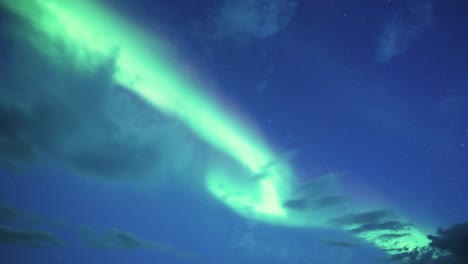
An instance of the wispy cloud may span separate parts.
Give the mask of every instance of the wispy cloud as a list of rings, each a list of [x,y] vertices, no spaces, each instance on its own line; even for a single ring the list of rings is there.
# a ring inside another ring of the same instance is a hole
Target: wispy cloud
[[[434,21],[434,14],[431,2],[423,0],[424,1],[408,1],[408,5],[406,10],[401,10],[394,15],[386,25],[384,30],[380,36],[379,45],[377,49],[377,61],[381,63],[388,63],[395,57],[405,52],[407,48],[433,25]]]
[[[81,230],[80,235],[81,241],[87,245],[93,248],[100,249],[131,249],[144,248],[156,250],[173,250],[173,248],[169,246],[145,240],[138,237],[132,233],[115,229],[107,229],[104,233],[100,234],[96,234],[90,227],[86,227]]]
[[[7,244],[21,246],[34,247],[38,247],[42,248],[52,246],[56,246],[60,247],[63,246],[63,242],[52,234],[51,233],[33,230],[20,229],[11,227],[0,226],[0,244]]]
[[[190,252],[180,251],[168,245],[158,243],[143,239],[130,232],[114,229],[107,229],[103,232],[97,233],[89,227],[86,227],[80,230],[80,240],[86,245],[92,248],[107,250],[122,250],[145,249],[170,252],[180,258],[193,258],[197,256],[197,254]]]
[[[361,247],[361,245],[359,244],[346,241],[338,240],[321,240],[319,241],[323,244],[340,247],[345,247],[350,248],[357,247]]]
[[[214,12],[213,20],[216,34],[221,37],[261,38],[273,35],[284,28],[289,22],[295,11],[297,4],[296,0],[279,0],[269,1],[263,0],[259,1],[251,0],[230,1],[228,0],[223,2],[219,9]]]

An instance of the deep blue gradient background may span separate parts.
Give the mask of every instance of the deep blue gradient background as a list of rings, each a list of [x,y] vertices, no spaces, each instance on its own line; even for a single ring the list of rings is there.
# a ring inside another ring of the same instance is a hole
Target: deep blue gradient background
[[[430,1],[313,1],[299,0],[293,14],[284,27],[265,37],[241,32],[221,37],[214,25],[219,10],[227,4],[223,1],[147,1],[105,0],[122,16],[127,17],[149,32],[166,39],[184,62],[211,84],[209,88],[244,114],[280,152],[298,152],[291,161],[299,176],[305,180],[330,172],[340,172],[344,187],[350,192],[369,200],[382,201],[398,209],[412,221],[433,232],[436,227],[446,227],[468,220],[468,15],[468,4],[464,1],[433,1],[430,22],[420,34],[409,37],[401,33],[406,27],[398,28],[404,48],[387,62],[379,62],[377,56],[379,46],[391,44],[378,42],[393,18],[407,16],[411,7]],[[63,248],[29,248],[0,244],[0,263],[325,263],[375,263],[386,255],[370,246],[359,248],[339,248],[320,243],[320,239],[341,239],[355,241],[353,237],[333,230],[309,230],[273,226],[244,219],[210,197],[203,189],[198,179],[195,184],[169,180],[159,184],[105,180],[75,172],[57,161],[47,159],[45,163],[15,171],[0,168],[0,201],[29,213],[13,221],[13,226],[53,231],[66,241]],[[180,259],[169,253],[142,249],[106,251],[88,248],[79,241],[77,233],[85,225],[96,229],[115,228],[128,231],[144,239],[170,245],[180,250],[197,253],[198,258]],[[6,69],[15,57],[8,48],[0,49],[0,68]],[[3,13],[2,23],[8,23],[8,17]]]

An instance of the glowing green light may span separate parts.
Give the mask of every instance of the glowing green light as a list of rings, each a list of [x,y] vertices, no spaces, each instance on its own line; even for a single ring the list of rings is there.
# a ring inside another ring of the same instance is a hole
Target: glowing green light
[[[289,199],[294,185],[291,170],[285,163],[269,166],[277,158],[267,145],[247,126],[201,89],[197,83],[190,81],[171,58],[162,42],[145,34],[125,20],[115,15],[107,9],[91,1],[79,0],[0,0],[3,5],[29,21],[38,30],[44,33],[52,41],[63,42],[67,48],[74,51],[76,62],[82,69],[91,71],[101,62],[100,58],[115,56],[116,60],[114,80],[139,96],[149,104],[166,114],[180,120],[198,136],[216,148],[227,154],[249,170],[249,175],[263,175],[260,179],[252,180],[244,175],[233,175],[232,171],[226,167],[214,165],[208,172],[205,183],[208,191],[240,215],[271,223],[291,226],[318,227],[328,227],[327,220],[340,215],[340,211],[299,212],[286,209],[282,205],[285,200]],[[418,229],[412,228],[404,231],[409,234],[393,240],[384,239],[382,235],[399,234],[386,231],[369,231],[358,236],[393,254],[399,252],[403,249],[409,251],[429,245],[429,240]],[[38,48],[55,60],[60,60],[60,52],[55,50],[40,39],[36,39],[32,36],[25,36]]]
[[[114,77],[116,82],[136,93],[143,99],[163,112],[184,121],[196,134],[214,146],[235,158],[254,172],[258,172],[263,166],[272,160],[273,156],[270,150],[263,144],[261,139],[247,128],[238,120],[223,109],[220,104],[213,100],[191,81],[183,77],[184,75],[166,54],[167,52],[161,43],[144,35],[137,27],[133,27],[126,21],[114,15],[104,8],[90,1],[57,0],[27,1],[10,1],[3,0],[4,4],[32,21],[35,27],[45,33],[52,39],[59,39],[65,42],[66,46],[74,49],[77,56],[77,62],[84,68],[94,68],[92,59],[97,55],[107,56],[116,55],[116,71]],[[41,50],[46,48],[39,43],[35,43]]]

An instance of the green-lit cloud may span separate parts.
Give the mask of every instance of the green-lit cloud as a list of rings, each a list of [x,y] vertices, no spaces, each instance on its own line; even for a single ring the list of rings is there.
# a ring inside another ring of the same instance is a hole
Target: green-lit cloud
[[[14,1],[0,0],[3,5],[21,18],[29,27],[16,28],[16,33],[41,53],[42,59],[30,65],[18,65],[22,69],[40,68],[40,78],[34,78],[34,87],[30,83],[31,78],[18,78],[0,86],[5,87],[20,87],[24,92],[11,96],[12,100],[1,102],[0,117],[5,119],[12,113],[17,117],[0,136],[9,152],[17,146],[24,146],[24,153],[43,152],[66,161],[72,166],[88,173],[111,177],[139,174],[162,175],[161,167],[184,164],[193,152],[188,134],[194,135],[217,152],[203,167],[205,189],[215,198],[243,217],[278,225],[302,227],[339,228],[354,234],[391,254],[414,252],[429,245],[430,241],[419,229],[402,221],[403,217],[380,210],[384,205],[372,206],[347,195],[340,188],[337,174],[325,175],[305,184],[299,183],[293,169],[287,160],[282,160],[258,133],[238,116],[225,107],[221,101],[203,90],[203,84],[192,80],[189,75],[170,55],[170,50],[162,40],[153,38],[110,10],[92,1]],[[145,113],[157,117],[157,121],[146,121],[156,126],[143,126],[131,118],[143,103],[147,106]],[[142,241],[128,235],[118,236],[113,241],[121,246],[140,245]],[[11,162],[16,159],[35,155],[2,155],[2,159]],[[132,106],[132,98],[139,102]],[[21,131],[17,135],[8,131]],[[52,64],[54,71],[47,71]]]
[[[166,118],[114,83],[112,77],[115,68],[113,57],[106,58],[89,73],[74,65],[73,53],[61,43],[50,42],[50,47],[60,53],[61,61],[51,61],[49,57],[32,49],[25,42],[3,38],[5,47],[18,56],[15,60],[11,61],[8,68],[1,69],[3,76],[10,76],[1,81],[0,94],[0,121],[2,125],[0,132],[0,161],[10,169],[23,163],[32,163],[43,155],[64,161],[69,166],[85,174],[95,175],[109,179],[122,178],[140,179],[144,177],[162,177],[173,171],[179,171],[187,166],[193,154],[195,141],[188,131],[184,130],[179,122]],[[17,69],[29,69],[26,73]],[[40,33],[36,32],[34,36],[41,37]],[[3,27],[4,32],[8,29]]]

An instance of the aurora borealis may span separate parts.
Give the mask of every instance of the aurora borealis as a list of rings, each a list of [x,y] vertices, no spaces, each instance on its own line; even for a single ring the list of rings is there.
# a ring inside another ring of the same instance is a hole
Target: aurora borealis
[[[85,76],[94,74],[110,59],[113,63],[112,82],[136,97],[166,119],[182,124],[174,129],[186,131],[206,146],[201,151],[213,151],[199,175],[187,177],[188,181],[198,182],[196,186],[210,195],[211,199],[221,203],[241,217],[283,228],[319,229],[344,231],[382,250],[391,256],[413,253],[416,259],[428,254],[435,260],[439,257],[438,252],[432,250],[427,233],[435,229],[430,220],[424,222],[424,226],[418,225],[422,221],[418,219],[408,219],[399,209],[364,196],[356,195],[342,186],[340,173],[332,173],[305,180],[295,168],[290,160],[281,158],[281,153],[273,146],[274,138],[266,138],[256,127],[224,104],[227,99],[210,92],[209,84],[196,80],[191,72],[184,66],[187,62],[174,55],[178,53],[165,38],[151,34],[103,3],[96,1],[60,1],[56,0],[14,1],[2,0],[0,3],[34,30],[18,30],[16,38],[31,46],[59,67],[68,67],[60,63],[68,61],[63,54],[71,54],[76,70]],[[178,163],[177,156],[170,151],[161,154],[170,157],[171,162]],[[152,245],[158,244],[134,238],[139,244]]]

